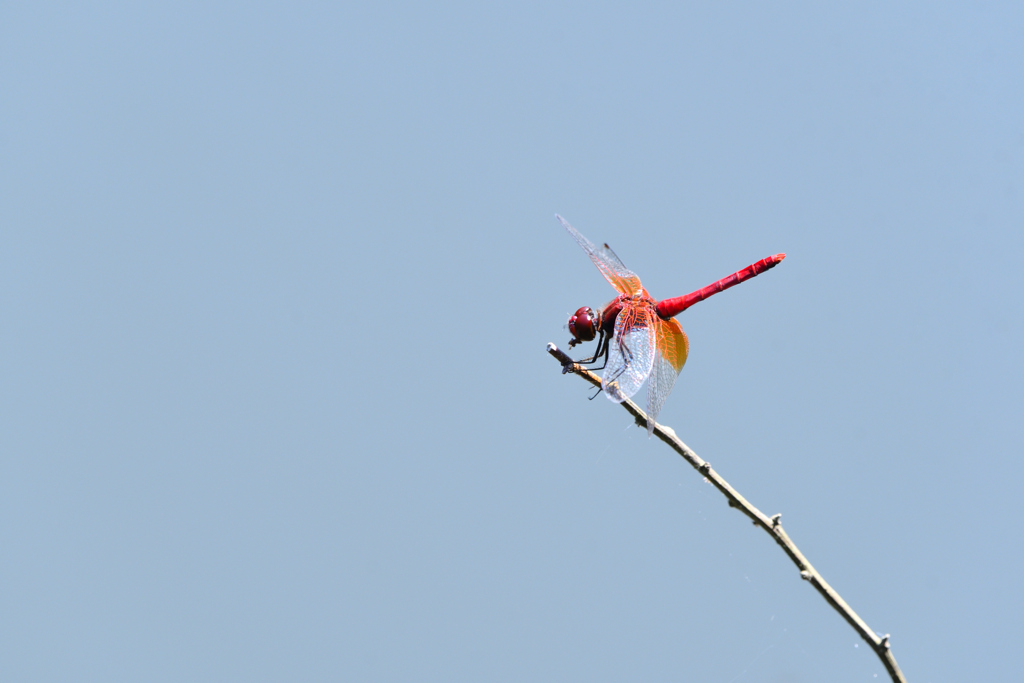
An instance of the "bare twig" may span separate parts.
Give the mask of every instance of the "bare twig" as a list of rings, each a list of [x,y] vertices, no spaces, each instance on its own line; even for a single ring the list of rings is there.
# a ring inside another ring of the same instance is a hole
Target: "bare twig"
[[[656,423],[654,433],[680,455],[726,497],[730,506],[742,511],[758,526],[765,530],[783,549],[799,570],[801,578],[811,583],[832,607],[840,613],[843,617],[872,648],[881,660],[895,683],[907,683],[891,652],[888,634],[883,636],[877,635],[823,578],[794,544],[781,525],[781,514],[768,517],[739,494],[706,462],[680,440],[672,429]],[[601,378],[577,364],[572,359],[550,342],[546,350],[562,363],[563,373],[577,374],[595,386],[601,386]],[[635,419],[639,427],[647,428],[646,414],[633,402],[627,400],[621,404]]]

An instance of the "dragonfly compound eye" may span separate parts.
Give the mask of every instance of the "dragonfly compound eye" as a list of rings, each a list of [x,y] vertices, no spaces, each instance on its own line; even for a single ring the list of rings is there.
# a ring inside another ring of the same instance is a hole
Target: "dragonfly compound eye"
[[[597,323],[594,311],[588,307],[581,307],[571,316],[568,322],[568,328],[570,332],[575,338],[581,342],[585,342],[593,340],[596,335],[596,329]]]

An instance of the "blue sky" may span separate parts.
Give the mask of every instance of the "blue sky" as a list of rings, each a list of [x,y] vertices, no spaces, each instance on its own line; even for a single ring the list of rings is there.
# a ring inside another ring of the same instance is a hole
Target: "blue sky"
[[[614,293],[553,218],[557,211],[595,243],[608,242],[657,298],[685,294],[772,253],[789,254],[780,267],[682,313],[691,356],[659,417],[753,503],[782,522],[808,558],[875,631],[889,634],[909,681],[1015,680],[1023,551],[1014,507],[1022,482],[1024,219],[1024,12],[1009,3],[860,3],[855,7],[744,4],[420,3],[8,3],[0,12],[0,609],[0,675],[6,680],[581,680],[864,681],[886,676],[872,652],[804,581],[781,551],[680,460],[577,378],[560,375],[544,344],[566,345],[569,312],[608,301]]]

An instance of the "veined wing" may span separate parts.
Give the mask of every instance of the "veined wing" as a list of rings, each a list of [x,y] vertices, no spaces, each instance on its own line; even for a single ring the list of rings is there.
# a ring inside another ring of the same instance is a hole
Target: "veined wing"
[[[556,214],[556,218],[584,250],[607,280],[621,293],[631,295],[641,291],[642,286],[638,276],[626,268],[614,253],[609,248],[599,249],[560,216]]]
[[[609,353],[606,368],[602,380],[602,387],[611,401],[619,403],[633,396],[651,373],[656,351],[656,326],[657,316],[646,306],[625,305],[616,318],[613,338],[609,345]]]
[[[685,363],[688,353],[688,340],[677,319],[664,320],[655,316],[656,335],[656,345],[652,368],[648,383],[647,411],[649,436],[653,434],[655,421],[664,403],[671,391],[678,375]]]

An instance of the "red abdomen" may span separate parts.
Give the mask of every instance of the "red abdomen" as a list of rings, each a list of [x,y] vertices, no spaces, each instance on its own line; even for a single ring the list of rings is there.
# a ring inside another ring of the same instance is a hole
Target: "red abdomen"
[[[665,319],[672,318],[696,303],[726,289],[753,277],[775,266],[785,258],[785,254],[781,253],[765,258],[710,285],[684,296],[661,300],[657,305],[658,314]]]

